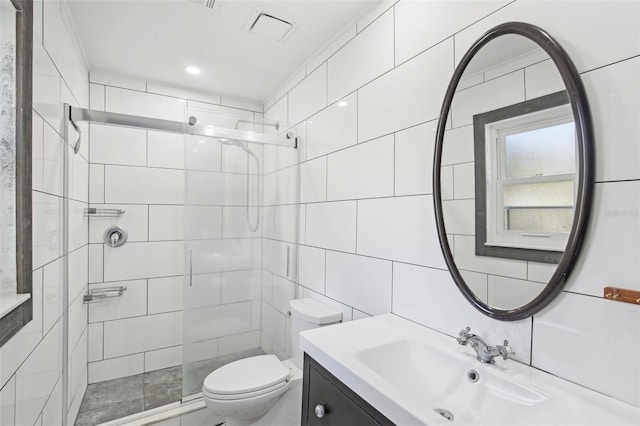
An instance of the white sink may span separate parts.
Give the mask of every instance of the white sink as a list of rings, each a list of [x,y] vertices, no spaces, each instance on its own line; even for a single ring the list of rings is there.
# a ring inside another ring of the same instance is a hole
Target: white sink
[[[391,314],[307,331],[301,333],[301,348],[391,420],[398,425],[426,424],[433,425],[477,424],[528,425],[588,425],[635,425],[640,424],[640,409],[511,360],[496,359],[496,364],[484,364],[476,360],[473,349],[458,345],[455,339],[435,332]],[[469,380],[468,375],[474,376],[472,369],[475,373],[476,382]],[[453,421],[444,417],[452,415]]]

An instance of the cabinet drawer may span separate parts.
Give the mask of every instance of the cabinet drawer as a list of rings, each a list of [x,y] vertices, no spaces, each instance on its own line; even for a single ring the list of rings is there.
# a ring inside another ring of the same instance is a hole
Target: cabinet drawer
[[[303,402],[302,425],[315,426],[361,426],[394,425],[390,421],[325,369],[313,359],[305,355],[305,361],[303,391]],[[318,417],[314,410],[320,404],[324,410],[324,416]]]

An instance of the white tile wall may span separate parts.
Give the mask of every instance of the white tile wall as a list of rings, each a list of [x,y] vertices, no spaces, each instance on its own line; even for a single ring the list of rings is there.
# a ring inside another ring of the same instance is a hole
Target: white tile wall
[[[221,144],[215,139],[198,136],[186,136],[184,142],[184,161],[185,167],[189,170],[214,171],[221,171],[222,157],[222,151]]]
[[[437,126],[436,120],[398,132],[395,136],[394,179],[394,195],[411,195],[432,193],[432,168],[435,139],[435,133]]]
[[[71,149],[62,141],[62,103],[66,102],[78,107],[87,107],[89,87],[86,68],[71,26],[67,8],[63,2],[46,3],[37,0],[34,5],[33,100],[33,177],[32,216],[33,248],[33,320],[0,348],[0,423],[8,426],[28,424],[60,424],[70,405],[63,406],[62,391],[62,365],[68,365],[69,393],[71,397],[86,386],[86,381],[78,371],[86,366],[86,354],[77,349],[88,321],[77,303],[87,284],[87,222],[77,215],[86,205],[88,193],[88,144],[84,144],[79,155],[67,157],[69,174],[64,177],[63,164]],[[69,356],[64,360],[62,354],[63,328],[61,318],[64,304],[69,302]],[[67,179],[68,197],[76,201],[70,203],[70,229],[64,229],[62,210],[65,179]],[[63,266],[68,258],[69,265],[69,300],[63,300]],[[70,253],[64,253],[62,244],[68,237]],[[76,420],[72,409],[69,413],[70,424]],[[88,135],[88,126],[83,126],[83,133]]]
[[[140,242],[149,240],[150,219],[149,206],[145,205],[121,204],[93,204],[90,206],[99,209],[114,209],[125,210],[123,214],[115,217],[107,216],[100,216],[90,217],[89,222],[89,243],[104,243],[104,232],[111,226],[120,226],[126,230],[128,235],[127,241],[132,242]]]
[[[321,182],[339,182],[347,188],[354,180],[330,168],[323,172],[320,161],[301,165],[300,243],[299,270],[300,295],[321,298],[327,303],[342,304],[349,313],[347,320],[371,313],[356,307],[351,294],[368,299],[367,291],[351,289],[369,270],[355,267],[350,279],[341,273],[335,274],[341,285],[331,290],[329,282],[330,256],[350,257],[357,234],[357,251],[381,262],[393,261],[393,312],[453,336],[466,324],[497,342],[507,337],[518,353],[518,360],[529,363],[540,346],[550,359],[557,342],[574,332],[576,319],[592,311],[585,303],[574,303],[571,321],[559,314],[566,303],[563,298],[536,317],[552,311],[551,326],[531,335],[532,320],[498,323],[472,308],[457,289],[446,270],[436,238],[430,197],[431,157],[435,129],[444,93],[454,68],[468,47],[492,26],[509,21],[530,22],[548,31],[569,53],[581,74],[588,92],[596,135],[597,181],[595,210],[583,251],[567,285],[571,297],[588,299],[594,303],[613,303],[602,300],[602,284],[616,282],[622,287],[637,288],[637,232],[637,142],[639,131],[637,116],[638,54],[639,4],[626,2],[515,1],[417,2],[403,0],[389,5],[383,3],[355,26],[348,26],[337,39],[308,62],[308,71],[327,63],[329,106],[307,120],[307,140],[301,151],[301,162],[325,156],[330,167],[332,155],[348,155],[352,145],[394,133],[394,197],[366,199],[377,186],[371,179],[350,194],[357,204],[325,202]],[[553,273],[553,265],[480,259],[464,248],[466,235],[450,236],[463,267],[481,272],[462,271],[466,279],[486,299],[500,284],[529,281],[546,282]],[[470,116],[463,109],[453,113],[455,129],[448,131],[441,174],[443,195],[446,200],[473,199],[473,142]],[[496,86],[505,82],[519,88],[516,96],[503,102],[511,103],[559,90],[557,73],[547,60],[513,74],[513,64],[494,71],[491,84],[473,88],[470,80],[459,96],[485,89],[484,101],[492,105],[508,92]],[[629,387],[631,379],[624,379],[620,388],[613,390],[598,377],[590,378],[587,364],[608,363],[607,355],[593,350],[589,359],[575,368],[568,356],[540,362],[555,374],[619,398],[623,392],[638,405],[635,387]],[[263,327],[268,321],[269,333],[263,328],[261,347],[272,348],[286,329],[286,320],[276,315],[270,303],[263,303]],[[286,188],[286,176],[265,178],[265,192],[271,204],[285,199],[277,194],[277,183]],[[636,321],[612,304],[603,323],[613,327],[620,321]],[[616,340],[619,350],[638,358],[637,339],[624,337]],[[274,111],[285,111],[291,85],[285,85],[277,92],[283,96]],[[392,43],[395,63],[383,70],[387,43]],[[628,356],[618,359],[637,378],[637,363]],[[466,232],[472,231],[473,211],[456,225]],[[384,33],[384,21],[393,18],[393,28],[374,44],[366,41]],[[273,281],[263,279],[263,301],[272,296]],[[600,330],[594,319],[585,323],[584,333]],[[341,112],[336,101],[349,93],[350,100]],[[327,287],[325,296],[323,258],[326,249]],[[578,6],[582,19],[568,20]],[[420,200],[413,210],[404,199]],[[352,214],[357,214],[357,232],[353,232]],[[362,156],[354,156],[353,167],[358,169]],[[291,80],[304,85],[302,73]],[[501,277],[487,276],[501,270]],[[389,6],[382,17],[375,16]]]
[[[559,91],[564,90],[564,85],[560,74],[552,61],[549,58],[548,60],[535,64],[525,69],[525,92],[527,100],[553,93]]]
[[[324,294],[325,292],[325,250],[306,246],[299,246],[299,256],[298,260],[299,271],[298,282],[302,285],[316,292]]]
[[[42,188],[44,192],[55,195],[62,196],[63,190],[63,185],[64,173],[63,168],[64,142],[58,133],[49,125],[44,125],[44,132],[43,171],[43,184]]]
[[[640,290],[640,270],[636,267],[629,267],[629,265],[637,265],[640,254],[640,247],[638,243],[640,236],[640,223],[639,219],[640,203],[640,181],[595,184],[592,214],[592,223],[587,232],[581,253],[576,266],[577,274],[570,275],[565,289],[579,293],[602,297],[604,285]]]
[[[300,202],[303,203],[311,202],[326,201],[327,193],[327,184],[326,180],[327,172],[327,157],[325,156],[301,164],[300,169]]]
[[[184,282],[184,276],[178,276],[176,277],[171,277],[151,279],[148,280],[148,314],[177,311],[182,310],[183,306]]]
[[[427,2],[415,1],[401,1],[395,7],[395,50],[396,64],[400,64],[426,49],[447,38],[452,34],[463,29],[476,21],[509,3],[509,1],[458,1],[455,8],[446,2],[434,1]],[[446,25],[441,24],[446,21]]]
[[[261,294],[261,270],[249,270],[247,271],[241,271],[225,272],[221,274],[221,303],[230,303],[259,299]]]
[[[177,99],[164,96],[107,86],[106,93],[105,109],[109,112],[114,112],[182,122],[184,119],[185,104]]]
[[[105,359],[118,357],[132,353],[137,353],[179,345],[182,341],[182,312],[172,312],[105,322],[104,327],[104,355]]]
[[[328,71],[328,101],[332,103],[353,91],[392,68],[394,64],[393,51],[393,12],[389,11],[378,19],[330,58],[327,63]]]
[[[640,41],[636,36],[635,29],[637,27],[639,7],[638,3],[619,0],[608,2],[606,8],[601,1],[579,3],[583,19],[579,21],[567,19],[575,10],[576,2],[564,0],[565,1],[542,2],[518,1],[506,7],[456,34],[456,64],[475,40],[492,27],[501,23],[513,21],[520,21],[539,26],[553,36],[565,49],[580,72],[611,64],[638,54],[640,50]],[[592,30],[597,27],[597,31]]]
[[[215,239],[222,238],[222,214],[223,208],[216,206],[184,206],[184,217],[186,220],[184,226],[185,238],[189,240],[210,239]],[[172,229],[177,234],[178,228],[183,225],[174,223]]]
[[[365,200],[358,201],[358,211],[357,252],[361,254],[439,268],[445,268],[438,241],[433,210],[432,196],[412,196],[392,198]]]
[[[89,383],[93,383],[144,373],[144,354],[141,353],[137,354],[100,361],[92,362],[88,364],[89,376]]]
[[[450,59],[453,54],[453,39],[448,39],[423,53],[411,61],[407,62],[367,85],[358,91],[358,141],[364,141],[434,119],[438,117],[443,97],[450,78],[453,72],[453,66]]]
[[[144,355],[144,368],[145,372],[153,371],[178,365],[182,363],[183,350],[182,345],[146,352]]]
[[[459,268],[462,269],[515,278],[526,279],[527,267],[526,262],[516,260],[478,256],[475,255],[475,236],[456,235],[454,239],[454,257]]]
[[[306,158],[311,159],[357,144],[357,93],[354,93],[334,103],[312,117],[307,122]]]
[[[147,131],[140,129],[129,128],[117,126],[90,124],[90,134],[91,143],[90,158],[91,163],[97,163],[138,166],[146,166],[147,162]]]
[[[322,65],[310,74],[300,83],[290,91],[288,96],[289,120],[292,124],[296,124],[306,119],[322,109],[327,105],[327,70],[326,65]]]
[[[309,245],[329,248],[342,251],[355,252],[356,244],[356,201],[344,201],[342,202],[337,202],[314,204],[308,204],[306,208],[306,241]]]
[[[544,284],[523,280],[517,280],[511,278],[488,275],[488,304],[499,309],[513,309],[525,305],[539,295],[544,288]]]
[[[12,377],[8,383],[0,390],[0,422],[3,424],[10,425],[14,424],[15,420],[15,377]]]
[[[180,170],[118,166],[105,166],[105,203],[133,203],[156,204],[184,204],[184,172]]]
[[[183,243],[179,241],[172,241],[168,242],[128,243],[118,248],[104,247],[104,281],[113,281],[154,277],[176,276],[183,273]]]
[[[348,199],[392,196],[394,191],[394,138],[392,134],[354,147],[331,154],[327,158],[327,199],[331,201]]]
[[[35,111],[32,115],[32,190],[39,191],[43,191],[43,179],[44,157],[44,120]]]
[[[103,323],[96,323],[94,324],[89,324],[88,329],[88,362],[91,362],[103,359]]]
[[[219,339],[219,356],[221,356],[256,348],[260,346],[260,331],[253,331],[251,332],[223,337]]]
[[[596,153],[596,181],[635,179],[640,178],[640,148],[637,142],[640,138],[640,122],[635,119],[640,111],[640,97],[636,96],[640,91],[640,82],[637,77],[640,73],[640,58],[636,57],[619,63],[589,72],[583,75],[583,80],[586,87],[594,125],[594,137]]]
[[[525,100],[524,79],[524,70],[520,70],[486,82],[484,84],[473,86],[467,89],[457,92],[453,99],[451,107],[451,120],[454,128],[473,124],[473,115],[479,111],[489,111],[509,105],[524,101]]]
[[[251,330],[251,302],[240,302],[203,308],[187,309],[183,312],[185,322],[193,326],[185,329],[184,342],[195,342],[247,332]]]
[[[185,224],[184,217],[185,206],[180,206],[150,205],[148,208],[148,219],[149,241],[184,240],[184,229],[187,225],[190,228],[196,228],[201,222]],[[190,219],[193,218],[193,214],[189,214]]]
[[[16,425],[31,424],[35,423],[41,409],[45,404],[61,375],[62,361],[62,321],[59,321],[42,340],[33,352],[20,367],[16,372],[16,390],[15,421]]]
[[[92,203],[104,203],[104,196],[105,174],[105,166],[100,164],[90,164],[89,169],[89,201]]]
[[[184,166],[184,141],[185,137],[182,135],[148,130],[147,161],[147,165],[151,167],[170,168],[182,169]]]
[[[365,312],[374,315],[391,312],[392,276],[392,266],[390,261],[342,253],[327,251],[326,256],[326,295]]]
[[[44,267],[43,298],[43,329],[45,333],[49,331],[59,319],[61,317],[64,305],[63,296],[63,258],[60,258]]]
[[[120,297],[109,298],[97,303],[90,303],[88,308],[89,312],[89,323],[95,323],[145,315],[147,312],[147,280],[137,280],[133,281],[118,281],[101,284],[90,284],[89,290],[96,290],[122,286],[127,288]]]
[[[398,263],[393,264],[393,312],[401,316],[452,336],[457,336],[459,331],[466,326],[470,326],[475,330],[482,330],[483,339],[491,341],[501,341],[507,338],[516,354],[516,359],[526,363],[530,362],[531,342],[531,319],[511,322],[504,322],[493,320],[471,307],[455,285],[448,271]]]
[[[640,383],[637,379],[640,374],[640,359],[637,355],[640,351],[640,311],[637,306],[571,293],[561,293],[550,307],[534,317],[532,364],[536,367],[580,383],[638,407],[640,400]],[[606,371],[593,367],[607,358],[619,366],[624,365],[624,369],[617,368]],[[559,344],[573,349],[570,351],[555,351]],[[593,345],[594,340],[600,344]]]

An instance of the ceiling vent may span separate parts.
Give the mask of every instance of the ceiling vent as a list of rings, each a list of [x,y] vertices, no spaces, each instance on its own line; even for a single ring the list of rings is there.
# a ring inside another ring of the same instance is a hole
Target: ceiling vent
[[[256,10],[249,22],[249,31],[259,36],[277,41],[284,42],[291,34],[295,26],[295,22],[278,17],[261,10]]]

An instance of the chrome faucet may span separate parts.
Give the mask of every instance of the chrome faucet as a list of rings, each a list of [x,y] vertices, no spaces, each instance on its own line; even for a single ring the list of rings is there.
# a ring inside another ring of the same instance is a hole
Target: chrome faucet
[[[470,333],[470,327],[467,326],[466,328],[460,331],[457,340],[460,345],[469,346],[476,351],[478,361],[485,363],[495,363],[494,358],[500,356],[505,360],[511,355],[515,354],[508,344],[508,340],[504,340],[503,345],[498,345],[494,347],[488,345],[477,335]]]

